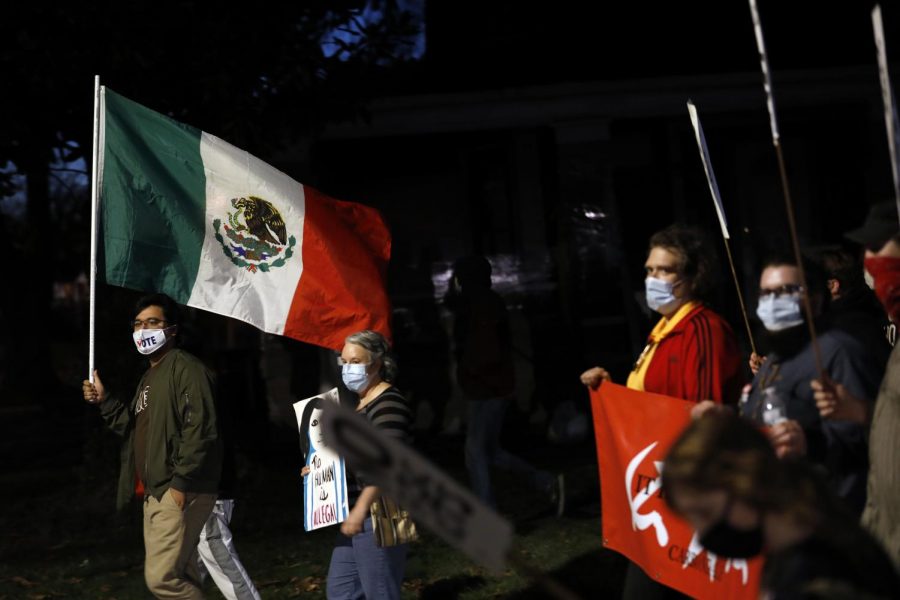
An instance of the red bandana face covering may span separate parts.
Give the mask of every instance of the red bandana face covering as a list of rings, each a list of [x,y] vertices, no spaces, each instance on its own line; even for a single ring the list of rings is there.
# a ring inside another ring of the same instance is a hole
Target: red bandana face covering
[[[900,257],[875,256],[864,259],[864,266],[874,280],[874,291],[892,321],[896,323],[900,322]]]

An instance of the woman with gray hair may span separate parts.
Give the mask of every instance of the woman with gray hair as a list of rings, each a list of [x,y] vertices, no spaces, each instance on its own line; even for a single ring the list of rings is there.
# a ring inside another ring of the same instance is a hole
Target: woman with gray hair
[[[381,495],[378,487],[366,481],[360,474],[348,472],[348,495],[352,509],[340,528],[341,534],[333,551],[327,579],[327,598],[332,599],[356,598],[379,599],[400,599],[407,549],[406,544],[380,548],[376,543],[370,516],[370,507]],[[356,410],[367,418],[372,425],[384,433],[405,443],[409,443],[412,413],[406,400],[393,385],[398,370],[387,339],[377,331],[366,330],[348,335],[338,361],[342,369],[342,379],[347,388],[360,397]]]

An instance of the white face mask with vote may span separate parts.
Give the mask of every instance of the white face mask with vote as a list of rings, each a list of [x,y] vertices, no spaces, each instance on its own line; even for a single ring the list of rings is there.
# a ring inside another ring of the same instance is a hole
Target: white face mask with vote
[[[166,333],[166,329],[140,329],[133,332],[133,338],[138,352],[144,355],[150,355],[162,347],[166,342],[167,338]]]

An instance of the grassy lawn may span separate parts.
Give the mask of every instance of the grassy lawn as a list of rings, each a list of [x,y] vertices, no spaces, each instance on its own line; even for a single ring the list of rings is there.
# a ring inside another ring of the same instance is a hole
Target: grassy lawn
[[[140,509],[137,503],[122,515],[113,513],[118,454],[115,440],[97,432],[87,416],[83,443],[61,444],[64,453],[28,451],[29,428],[16,430],[23,448],[0,474],[0,486],[4,491],[0,505],[0,599],[25,598],[33,600],[64,598],[114,599],[149,598],[142,577],[143,554]],[[624,563],[620,557],[601,548],[596,466],[590,446],[552,447],[536,452],[523,445],[519,452],[537,465],[565,471],[571,507],[562,519],[551,515],[545,498],[528,489],[514,477],[497,473],[495,483],[502,513],[514,521],[517,533],[514,554],[527,568],[494,575],[480,567],[427,531],[410,549],[404,588],[404,598],[544,598],[548,594],[535,586],[529,574],[548,573],[586,598],[615,597],[620,593]],[[264,598],[324,598],[326,572],[335,534],[334,528],[308,533],[302,527],[302,499],[296,443],[271,447],[264,458],[241,460],[239,492],[232,527],[240,556]],[[464,480],[460,438],[433,438],[422,451],[460,480]],[[210,581],[205,588],[210,599],[222,597]]]

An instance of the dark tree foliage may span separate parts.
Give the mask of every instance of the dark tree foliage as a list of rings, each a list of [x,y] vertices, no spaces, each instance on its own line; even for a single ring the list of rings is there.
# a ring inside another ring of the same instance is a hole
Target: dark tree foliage
[[[152,1],[71,3],[37,0],[4,5],[0,17],[0,170],[11,161],[17,173],[0,173],[0,198],[13,191],[12,174],[24,175],[27,185],[24,223],[0,214],[0,248],[16,286],[6,286],[0,297],[0,314],[21,316],[9,336],[23,344],[16,358],[31,367],[46,361],[44,342],[52,333],[49,315],[53,278],[71,277],[87,267],[89,190],[52,185],[51,164],[64,165],[83,158],[90,174],[94,75],[101,75],[101,83],[142,104],[225,139],[263,158],[280,148],[315,135],[326,122],[358,118],[370,89],[358,83],[391,69],[417,27],[412,17],[397,7],[395,0],[328,0],[232,3]],[[323,50],[322,37],[340,27],[355,30],[333,55]],[[366,6],[382,17],[375,22],[359,20]]]
[[[154,109],[223,137],[252,151],[264,150],[315,132],[324,122],[352,118],[366,98],[366,89],[355,84],[355,77],[365,71],[388,66],[415,27],[409,15],[399,10],[391,0],[375,2],[383,18],[373,25],[359,20],[366,0],[277,3],[138,2],[58,3],[43,1],[17,4],[0,19],[0,72],[6,81],[0,99],[0,164],[10,159],[18,165],[33,157],[50,161],[50,149],[60,145],[60,139],[78,141],[77,153],[90,149],[93,76],[99,73],[103,84]],[[354,22],[361,34],[351,41],[337,41],[343,51],[326,58],[321,42],[325,33]]]

